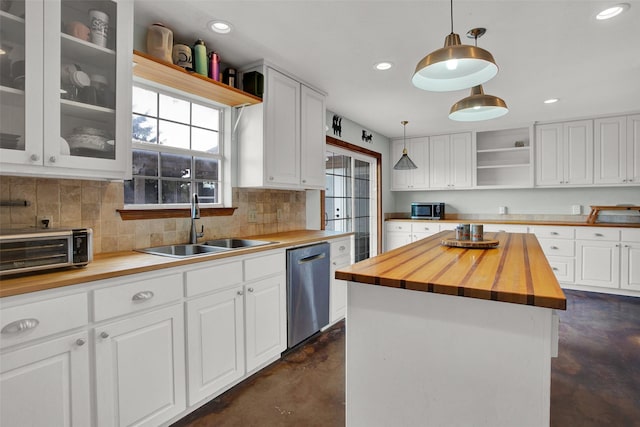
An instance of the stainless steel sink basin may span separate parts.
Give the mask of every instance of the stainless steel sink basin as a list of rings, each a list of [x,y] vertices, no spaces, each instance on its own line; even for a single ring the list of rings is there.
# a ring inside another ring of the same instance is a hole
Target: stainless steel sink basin
[[[138,251],[156,255],[158,255],[181,258],[197,256],[227,251],[229,248],[212,246],[200,244],[177,244],[173,245],[170,245],[140,249]]]
[[[275,242],[257,240],[253,240],[230,238],[223,239],[217,239],[204,242],[203,244],[208,246],[220,248],[233,249],[238,249],[258,246],[270,244]]]

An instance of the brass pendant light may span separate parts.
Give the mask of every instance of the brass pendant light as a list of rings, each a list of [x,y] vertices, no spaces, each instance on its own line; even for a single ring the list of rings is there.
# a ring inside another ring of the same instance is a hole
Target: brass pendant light
[[[408,121],[400,121],[403,126],[403,145],[404,143],[402,155],[394,167],[394,170],[406,170],[417,169],[417,167],[413,161],[409,157],[407,153],[406,144],[406,124],[408,124]]]
[[[475,121],[488,120],[503,116],[509,112],[505,101],[498,97],[484,94],[482,84],[472,87],[470,96],[459,101],[452,106],[450,110],[449,119],[457,121]],[[474,28],[467,33],[467,36],[474,39],[477,46],[477,38],[485,34],[486,28]]]
[[[451,0],[451,32],[445,39],[444,47],[433,52],[424,57],[417,65],[411,82],[419,89],[439,92],[460,90],[479,85],[493,78],[498,73],[498,68],[491,53],[476,46],[462,45],[458,34],[453,33],[453,0]]]

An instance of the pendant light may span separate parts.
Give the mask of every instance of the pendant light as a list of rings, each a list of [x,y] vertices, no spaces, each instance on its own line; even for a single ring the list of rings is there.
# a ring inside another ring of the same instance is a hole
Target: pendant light
[[[453,33],[453,0],[451,0],[451,32],[445,39],[444,47],[433,52],[424,57],[417,65],[412,80],[413,85],[420,89],[439,92],[466,89],[483,83],[494,77],[498,73],[498,68],[491,53],[476,46],[462,45],[458,34]]]
[[[402,121],[401,123],[403,126],[403,145],[404,143],[403,149],[402,156],[395,165],[393,170],[406,170],[417,169],[417,167],[413,161],[409,157],[407,153],[406,144],[406,125],[409,121]]]
[[[457,121],[477,121],[493,119],[504,115],[508,113],[508,109],[504,100],[492,95],[485,95],[481,84],[471,88],[471,95],[459,101],[452,106],[450,110],[449,119]],[[467,33],[467,36],[474,39],[477,46],[477,38],[485,34],[486,28],[474,28]]]

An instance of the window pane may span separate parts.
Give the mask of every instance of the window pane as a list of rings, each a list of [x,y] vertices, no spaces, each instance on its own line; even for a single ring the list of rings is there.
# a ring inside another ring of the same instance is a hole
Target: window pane
[[[159,109],[159,117],[165,119],[187,124],[190,124],[190,102],[186,101],[162,94],[160,94]]]
[[[154,176],[158,176],[158,153],[152,151],[138,150],[134,149],[132,155],[132,163],[133,175]]]
[[[152,118],[141,116],[134,114],[132,120],[132,138],[135,140],[144,142],[157,143],[157,120]]]
[[[199,197],[199,203],[218,203],[218,197],[217,199],[218,189],[218,183],[211,181],[207,181],[203,182],[197,182],[197,193]]]
[[[156,92],[155,92],[138,87],[134,86],[132,94],[132,112],[157,117],[157,96]]]
[[[189,133],[190,128],[188,125],[178,124],[161,120],[159,122],[159,138],[160,144],[172,147],[187,149],[189,149],[190,143],[190,137]]]
[[[218,181],[219,177],[218,170],[219,170],[218,165],[219,161],[216,159],[211,159],[195,158],[195,179],[202,179]]]
[[[214,154],[218,154],[219,150],[218,132],[192,127],[192,150],[202,151]]]
[[[219,130],[219,110],[212,108],[196,104],[192,104],[192,119],[191,124],[196,126],[213,130]]]
[[[161,177],[168,177],[190,179],[191,177],[191,157],[189,156],[177,155],[165,153],[160,153],[161,169]]]
[[[190,203],[190,181],[176,181],[162,180],[162,203],[170,204],[179,203]]]
[[[124,204],[158,204],[158,180],[154,179],[135,178],[124,182]]]

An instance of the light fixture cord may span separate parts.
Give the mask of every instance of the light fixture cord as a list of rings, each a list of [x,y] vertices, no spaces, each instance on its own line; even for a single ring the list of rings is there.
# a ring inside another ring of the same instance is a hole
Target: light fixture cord
[[[406,123],[403,123],[403,145],[405,151],[406,149]]]
[[[451,29],[451,34],[453,34],[454,33],[453,28],[453,0],[450,0],[450,11]]]

